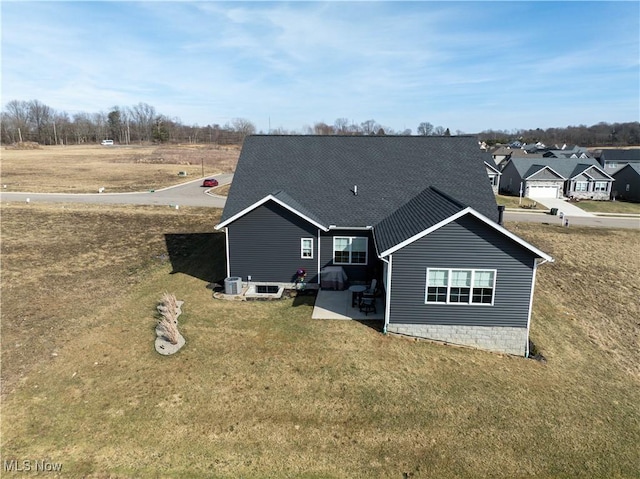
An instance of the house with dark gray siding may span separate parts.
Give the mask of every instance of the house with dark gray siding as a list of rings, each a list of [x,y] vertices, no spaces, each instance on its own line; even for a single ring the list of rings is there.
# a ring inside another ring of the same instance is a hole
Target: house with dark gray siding
[[[629,201],[640,202],[640,163],[627,163],[611,175],[615,179],[614,186],[614,197],[617,198]]]
[[[329,271],[341,270],[349,283],[368,284],[375,278],[379,283],[384,305],[384,331],[520,355],[528,355],[528,338],[537,265],[554,259],[504,228],[485,166],[492,161],[490,154],[480,149],[474,136],[433,137],[425,136],[249,136],[245,141],[218,230],[225,230],[227,242],[227,275],[257,282],[293,282],[299,269],[305,269],[308,281],[324,288]]]

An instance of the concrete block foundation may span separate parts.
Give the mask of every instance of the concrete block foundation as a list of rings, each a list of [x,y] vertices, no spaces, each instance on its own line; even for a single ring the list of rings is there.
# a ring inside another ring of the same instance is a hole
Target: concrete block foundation
[[[527,331],[525,328],[505,327],[459,326],[411,324],[389,324],[386,332],[445,342],[452,344],[467,346],[497,352],[522,356],[526,356],[526,348],[528,341]]]

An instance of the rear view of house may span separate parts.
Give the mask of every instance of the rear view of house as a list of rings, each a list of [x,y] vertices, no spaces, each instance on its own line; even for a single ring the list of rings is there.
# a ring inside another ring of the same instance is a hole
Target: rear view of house
[[[386,331],[526,356],[536,265],[553,259],[504,228],[487,173],[487,164],[491,164],[491,155],[480,150],[474,137],[374,136],[254,136],[246,138],[220,224],[215,227],[227,233],[227,276],[266,282],[292,282],[301,268],[305,270],[308,281],[323,287],[344,287],[333,280],[336,270],[351,283],[369,283],[375,278],[381,287]]]

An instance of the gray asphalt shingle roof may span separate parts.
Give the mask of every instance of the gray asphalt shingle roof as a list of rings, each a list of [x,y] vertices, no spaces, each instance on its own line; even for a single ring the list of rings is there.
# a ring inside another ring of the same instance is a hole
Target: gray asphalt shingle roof
[[[600,167],[599,163],[594,158],[542,158],[511,158],[511,161],[522,178],[527,178],[544,167],[548,166],[566,179],[573,177],[592,166]]]
[[[496,202],[487,176],[484,161],[492,161],[491,155],[478,147],[477,139],[470,136],[436,137],[422,136],[293,136],[258,135],[246,137],[222,217],[222,222],[226,221],[270,194],[286,195],[293,200],[301,211],[326,226],[353,227],[374,226],[386,218],[386,228],[392,223],[393,213],[402,229],[409,211],[426,215],[426,206],[398,213],[399,209],[413,200],[416,204],[434,198],[434,193],[424,193],[432,186],[495,221],[498,215]],[[353,191],[357,185],[357,196]]]
[[[601,158],[603,155],[606,161],[619,161],[640,162],[640,149],[635,148],[633,149],[603,149],[601,153]]]
[[[615,178],[617,174],[624,169],[632,169],[640,175],[640,164],[638,163],[628,163],[619,169],[614,173],[611,175]]]

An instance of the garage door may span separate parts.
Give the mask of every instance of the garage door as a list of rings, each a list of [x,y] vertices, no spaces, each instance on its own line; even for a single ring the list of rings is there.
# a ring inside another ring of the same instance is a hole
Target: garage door
[[[532,198],[558,198],[558,186],[529,186],[528,196]]]

